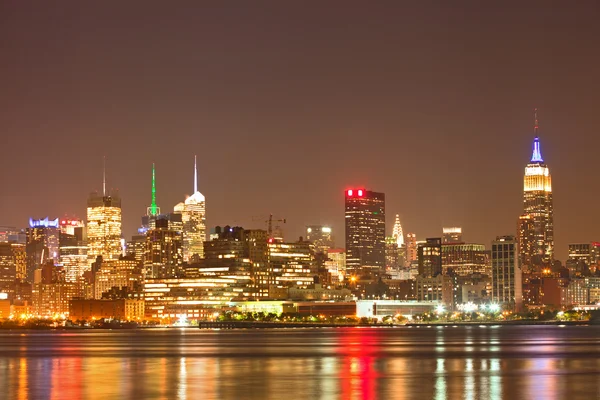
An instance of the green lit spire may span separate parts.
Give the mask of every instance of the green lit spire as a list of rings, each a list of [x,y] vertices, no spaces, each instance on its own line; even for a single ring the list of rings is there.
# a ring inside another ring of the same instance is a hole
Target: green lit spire
[[[158,208],[156,202],[156,191],[155,170],[155,166],[153,162],[152,169],[152,199],[150,209],[150,215],[155,216],[158,214]]]

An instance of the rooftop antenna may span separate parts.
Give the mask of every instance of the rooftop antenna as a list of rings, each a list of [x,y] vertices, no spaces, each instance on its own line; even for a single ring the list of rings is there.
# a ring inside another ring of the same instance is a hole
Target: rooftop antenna
[[[104,156],[103,159],[103,197],[107,196],[106,195],[106,156]]]
[[[535,137],[539,137],[538,134],[539,129],[539,125],[537,113],[537,108],[535,108],[534,111],[534,120],[535,118],[534,127],[534,131]]]
[[[151,215],[157,215],[156,195],[155,174],[155,165],[153,162],[152,167],[152,192],[151,211]]]
[[[194,161],[194,192],[195,194],[198,190],[197,179],[197,157],[195,154]]]

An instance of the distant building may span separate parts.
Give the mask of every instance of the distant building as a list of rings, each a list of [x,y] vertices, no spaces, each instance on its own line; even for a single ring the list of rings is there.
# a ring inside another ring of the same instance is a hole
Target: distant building
[[[145,318],[144,307],[144,301],[135,299],[118,299],[114,300],[108,299],[72,299],[69,303],[69,319],[75,321],[89,321],[101,319],[112,319],[124,321],[140,321]]]
[[[87,254],[89,263],[94,262],[99,255],[105,260],[118,260],[122,253],[121,237],[122,233],[121,226],[121,200],[118,194],[107,195],[105,190],[102,195],[95,193],[91,193],[87,205]]]
[[[194,193],[190,196],[186,198],[184,202],[177,204],[174,208],[174,212],[182,215],[183,233],[183,254],[184,262],[192,262],[194,257],[200,259],[204,257],[203,245],[206,240],[206,200],[204,195],[198,191],[196,158],[194,168]]]
[[[49,260],[53,260],[54,264],[58,264],[59,258],[59,222],[58,218],[52,220],[47,217],[43,219],[29,219],[29,228],[26,229],[27,245],[26,243],[27,265],[27,280],[33,283],[33,275],[35,270],[38,269]]]
[[[183,237],[182,232],[170,229],[167,219],[157,219],[154,224],[154,228],[149,229],[146,234],[146,245],[144,257],[144,268],[147,277],[158,278],[174,278],[178,276],[179,268],[183,263]]]
[[[412,263],[416,262],[418,259],[418,249],[416,237],[415,233],[406,233],[406,258],[407,268]]]
[[[399,216],[400,215],[396,214],[394,223],[392,236],[396,242],[398,248],[402,248],[405,244],[403,231]]]
[[[490,275],[489,256],[485,249],[485,246],[481,244],[463,243],[454,243],[450,244],[442,244],[441,248],[442,268],[444,275],[450,270],[455,274],[461,276],[467,276],[473,274],[481,274]]]
[[[346,252],[346,266],[348,274],[359,275],[379,275],[384,271],[385,265],[385,194],[362,189],[347,189],[345,193],[345,230]]]
[[[509,305],[518,309],[522,306],[522,292],[521,271],[518,265],[518,261],[517,244],[514,236],[499,236],[492,243],[491,257],[492,267],[492,300],[497,303]]]
[[[534,221],[531,215],[526,214],[519,216],[517,226],[517,239],[519,259],[519,266],[523,272],[530,272],[534,271],[534,260],[536,255],[535,250],[535,228]]]
[[[60,222],[59,249],[59,263],[65,270],[65,278],[67,282],[79,282],[85,272],[90,270],[90,263],[88,263],[87,250],[87,236],[84,221],[76,219],[68,219],[62,218]]]
[[[269,267],[270,274],[269,275],[270,286],[277,288],[287,288],[292,287],[307,288],[314,283],[314,278],[317,273],[314,255],[309,242],[303,241],[288,243],[280,242],[274,239],[269,239],[268,245],[270,262]]]
[[[442,274],[442,259],[441,255],[442,247],[442,240],[439,238],[427,238],[426,241],[418,246],[418,265],[419,275],[425,278],[431,278],[436,276]]]
[[[445,227],[444,226],[443,231],[442,241],[444,244],[459,243],[463,242],[462,237],[462,228],[460,227]]]
[[[584,270],[589,267],[592,263],[592,259],[591,250],[592,245],[589,243],[579,243],[575,244],[568,244],[568,258],[566,262],[566,266],[569,270],[572,277],[573,276],[580,275],[585,272]]]
[[[118,260],[114,260],[102,261],[98,269],[94,275],[94,299],[101,299],[104,294],[115,288],[119,289],[124,288],[132,292],[141,290],[141,286],[143,279],[142,270],[138,262],[133,259],[122,259]]]
[[[334,247],[332,235],[332,231],[331,227],[327,226],[319,225],[311,225],[306,227],[306,240],[312,243],[316,252],[322,252],[327,253],[328,250]]]

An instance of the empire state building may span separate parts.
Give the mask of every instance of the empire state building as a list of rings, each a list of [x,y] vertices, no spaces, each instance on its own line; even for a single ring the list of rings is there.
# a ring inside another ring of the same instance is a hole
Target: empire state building
[[[532,266],[540,266],[553,261],[554,245],[553,208],[551,177],[549,169],[543,160],[538,132],[538,122],[536,109],[534,132],[533,150],[531,159],[525,168],[524,183],[524,212],[523,221],[528,220],[529,224],[524,224],[519,233],[520,239],[527,238],[527,243],[523,243],[520,250],[530,253],[522,255],[527,257]]]

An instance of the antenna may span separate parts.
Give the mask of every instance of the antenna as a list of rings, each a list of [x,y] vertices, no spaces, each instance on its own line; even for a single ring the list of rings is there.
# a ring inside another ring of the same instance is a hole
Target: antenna
[[[157,214],[156,195],[155,172],[155,165],[153,162],[152,167],[152,190],[151,211],[151,215],[155,215]]]
[[[106,156],[104,156],[103,159],[103,197],[107,196],[106,195]]]
[[[539,125],[537,113],[537,108],[535,108],[534,111],[534,121],[535,119],[534,126],[534,131],[535,137],[538,137]]]
[[[194,161],[194,192],[192,193],[196,193],[198,191],[197,178],[197,157],[195,154]]]

